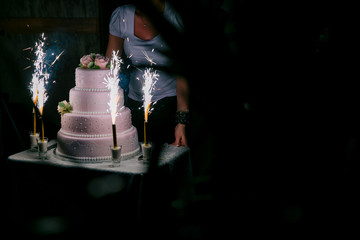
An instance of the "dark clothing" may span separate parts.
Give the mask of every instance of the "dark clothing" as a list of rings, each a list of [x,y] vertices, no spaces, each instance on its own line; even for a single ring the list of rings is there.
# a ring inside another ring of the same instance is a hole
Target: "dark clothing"
[[[146,130],[147,134],[146,137],[148,142],[159,143],[173,143],[175,140],[175,117],[177,109],[177,100],[176,96],[172,97],[166,97],[159,100],[153,105],[149,108],[154,108],[151,112],[148,117],[148,121],[146,125]],[[143,102],[139,102],[132,99],[128,98],[127,106],[131,110],[132,116],[132,122],[137,129],[140,143],[144,141],[144,113]]]

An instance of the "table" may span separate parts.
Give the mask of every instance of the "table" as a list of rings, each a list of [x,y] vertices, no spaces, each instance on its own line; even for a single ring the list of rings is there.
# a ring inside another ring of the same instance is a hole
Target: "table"
[[[38,153],[27,150],[11,155],[8,159],[12,161],[17,161],[29,163],[33,163],[50,165],[60,167],[71,167],[89,169],[116,173],[141,174],[148,172],[149,165],[144,163],[143,161],[139,161],[140,153],[132,158],[121,161],[120,167],[112,167],[111,161],[99,163],[80,163],[71,161],[60,156],[56,155],[55,151],[57,143],[57,140],[51,140],[48,145],[47,159],[43,160],[38,158]],[[187,147],[178,147],[168,144],[164,144],[161,148],[158,163],[159,167],[163,167],[167,166],[173,168],[177,161],[181,160],[187,162],[189,168],[190,167],[190,149]],[[187,171],[191,171],[190,169]]]
[[[25,237],[39,237],[46,229],[46,222],[62,223],[63,228],[58,227],[55,236],[61,238],[66,238],[72,236],[91,237],[98,236],[104,238],[104,230],[108,236],[113,236],[114,232],[118,232],[118,227],[121,226],[123,238],[127,235],[134,237],[140,226],[147,229],[157,223],[153,219],[168,219],[163,223],[164,229],[169,229],[174,216],[179,214],[174,212],[181,211],[181,203],[192,197],[192,189],[188,187],[192,181],[192,176],[190,156],[190,149],[186,147],[181,147],[165,144],[160,148],[158,166],[151,174],[149,165],[139,161],[139,155],[121,162],[120,167],[111,167],[111,161],[100,163],[81,163],[64,160],[55,154],[56,140],[51,140],[48,145],[47,160],[38,159],[38,153],[27,150],[9,156],[7,163],[11,178],[9,182],[15,192],[11,194],[11,211],[16,221],[13,225],[20,226],[27,230]],[[28,226],[38,226],[34,228]]]

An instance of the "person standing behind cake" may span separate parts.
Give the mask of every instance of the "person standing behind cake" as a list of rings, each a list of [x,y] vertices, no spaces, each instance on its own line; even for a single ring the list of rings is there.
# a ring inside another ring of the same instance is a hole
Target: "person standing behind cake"
[[[131,109],[133,125],[138,128],[139,141],[143,141],[144,117],[142,84],[143,82],[143,74],[146,67],[153,67],[159,75],[152,98],[152,102],[156,102],[153,106],[147,125],[147,137],[148,141],[160,143],[171,143],[177,146],[186,146],[188,145],[185,131],[189,116],[189,90],[187,82],[184,77],[173,75],[167,71],[160,70],[161,67],[170,67],[173,61],[163,53],[169,51],[169,47],[163,39],[161,35],[151,22],[150,18],[136,6],[130,4],[128,5],[123,5],[115,9],[111,17],[109,27],[109,39],[106,54],[110,59],[113,51],[119,50],[119,56],[124,51],[127,57],[131,60],[129,88],[127,106]],[[152,0],[151,2],[167,21],[175,27],[180,33],[182,30],[182,23],[181,18],[168,2],[161,0]]]

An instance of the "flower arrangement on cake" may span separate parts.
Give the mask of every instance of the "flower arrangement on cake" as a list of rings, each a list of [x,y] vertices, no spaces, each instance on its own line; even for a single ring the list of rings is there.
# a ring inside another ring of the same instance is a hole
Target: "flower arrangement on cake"
[[[70,113],[72,111],[72,107],[70,103],[65,100],[63,101],[58,103],[58,107],[57,108],[58,112],[62,115],[66,113]]]
[[[110,67],[110,59],[106,57],[99,54],[91,53],[87,55],[84,55],[80,60],[80,64],[78,65],[82,68],[87,69],[109,69]]]

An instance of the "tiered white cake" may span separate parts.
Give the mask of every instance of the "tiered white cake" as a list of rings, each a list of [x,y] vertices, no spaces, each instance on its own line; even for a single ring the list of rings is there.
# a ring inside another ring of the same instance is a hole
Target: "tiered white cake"
[[[56,152],[58,155],[83,162],[101,162],[111,158],[111,152],[110,148],[113,143],[111,114],[107,111],[109,99],[109,92],[104,83],[104,78],[111,71],[108,69],[85,69],[78,67],[75,74],[75,87],[70,90],[69,99],[73,111],[63,114],[61,118],[61,128],[57,135],[57,147]],[[132,124],[130,110],[124,106],[124,100],[123,91],[120,87],[120,97],[118,107],[118,115],[116,118],[117,143],[122,146],[122,160],[131,157],[139,153],[139,147],[137,130]]]

